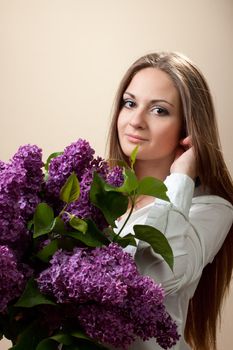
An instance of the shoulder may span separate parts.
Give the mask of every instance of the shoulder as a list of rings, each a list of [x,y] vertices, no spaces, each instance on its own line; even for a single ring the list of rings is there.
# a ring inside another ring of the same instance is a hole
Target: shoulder
[[[184,174],[177,173],[173,173],[169,176],[168,176],[164,182],[167,187],[168,191],[168,195],[172,203],[184,213],[187,215],[189,210],[194,211],[201,207],[202,209],[206,209],[215,208],[219,207],[220,210],[225,211],[233,215],[233,205],[227,200],[219,196],[209,193],[208,190],[203,191],[202,186],[195,187],[194,181],[188,176]]]
[[[192,226],[198,238],[200,245],[201,243],[204,260],[204,265],[211,262],[218,251],[221,247],[232,225],[233,221],[233,207],[231,203],[223,198],[219,196],[213,195],[203,195],[192,198],[192,203],[189,214],[189,219]]]
[[[190,211],[194,211],[199,209],[197,208],[203,208],[201,209],[207,208],[211,209],[212,208],[219,208],[220,211],[227,212],[233,217],[233,205],[227,200],[219,196],[215,195],[203,195],[199,196],[193,196]]]

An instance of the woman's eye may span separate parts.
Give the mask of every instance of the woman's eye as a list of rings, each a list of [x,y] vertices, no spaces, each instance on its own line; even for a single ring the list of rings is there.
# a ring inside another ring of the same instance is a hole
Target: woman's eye
[[[136,106],[134,105],[136,105],[134,101],[127,99],[128,100],[123,100],[122,102],[122,106],[130,109],[134,107]]]
[[[164,116],[169,114],[167,110],[164,108],[160,107],[156,107],[152,109],[152,113],[153,113],[160,116]]]

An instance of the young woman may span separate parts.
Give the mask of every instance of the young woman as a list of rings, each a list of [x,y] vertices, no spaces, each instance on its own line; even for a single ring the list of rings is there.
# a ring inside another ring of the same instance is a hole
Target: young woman
[[[137,246],[127,250],[134,256],[141,273],[150,276],[164,286],[166,294],[165,303],[168,311],[176,321],[181,338],[178,344],[172,349],[216,350],[216,328],[223,300],[230,283],[233,265],[233,184],[221,153],[212,99],[206,81],[196,66],[184,56],[176,53],[157,53],[144,56],[135,62],[128,70],[122,80],[117,94],[109,138],[109,157],[111,161],[122,159],[126,161],[134,148],[139,145],[135,171],[138,177],[153,176],[164,181],[168,189],[168,193],[171,203],[145,196],[139,197],[135,210],[123,231],[122,236],[132,231],[133,226],[138,223],[152,225],[164,233],[169,241],[174,253],[174,269],[173,274],[161,257],[155,254],[149,245],[139,241]],[[130,349],[138,350],[161,349],[153,339],[145,342],[137,341]],[[122,226],[123,220],[119,218],[118,227]]]

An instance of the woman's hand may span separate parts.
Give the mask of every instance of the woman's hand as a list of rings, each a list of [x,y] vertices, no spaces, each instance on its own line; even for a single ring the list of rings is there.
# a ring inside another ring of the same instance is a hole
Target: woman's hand
[[[186,138],[181,140],[179,145],[177,149],[174,161],[171,166],[170,171],[172,173],[181,173],[185,174],[189,176],[190,176],[194,181],[197,176],[196,171],[196,161],[194,153],[194,150],[191,142],[191,138],[192,137],[188,136]]]

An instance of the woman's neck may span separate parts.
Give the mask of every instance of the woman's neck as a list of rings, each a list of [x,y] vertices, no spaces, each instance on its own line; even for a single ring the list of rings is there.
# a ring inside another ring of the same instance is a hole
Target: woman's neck
[[[138,159],[135,164],[135,172],[136,174],[138,179],[141,179],[146,176],[151,176],[162,181],[164,181],[166,178],[170,173],[170,169],[172,161],[170,159],[162,160],[142,160]]]

